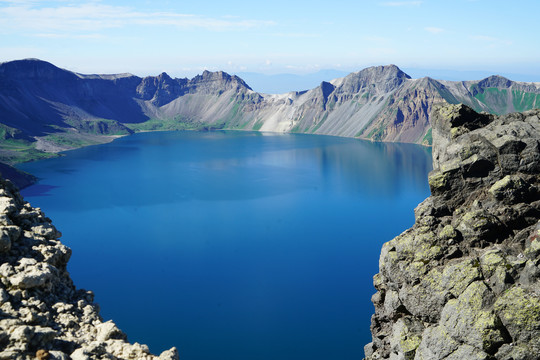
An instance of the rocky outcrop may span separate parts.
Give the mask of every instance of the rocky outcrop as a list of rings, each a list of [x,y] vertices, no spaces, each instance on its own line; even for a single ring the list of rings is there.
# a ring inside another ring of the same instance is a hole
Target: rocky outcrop
[[[179,359],[175,348],[164,352],[158,357],[150,354],[147,346],[136,343],[132,345],[126,341],[126,335],[111,321],[103,322],[99,314],[99,307],[93,300],[93,292],[77,289],[74,285],[67,271],[66,266],[72,251],[58,240],[61,235],[39,208],[34,208],[24,201],[11,182],[0,179],[0,359],[68,359],[79,360],[102,359],[145,359],[168,360]]]
[[[463,105],[446,105],[435,110],[432,117],[433,135],[433,170],[429,176],[431,195],[415,209],[416,222],[414,226],[383,246],[380,257],[379,272],[374,278],[376,293],[372,298],[375,308],[371,326],[373,341],[365,347],[366,359],[392,359],[439,360],[467,359],[534,360],[540,352],[540,110],[497,116],[477,113]]]

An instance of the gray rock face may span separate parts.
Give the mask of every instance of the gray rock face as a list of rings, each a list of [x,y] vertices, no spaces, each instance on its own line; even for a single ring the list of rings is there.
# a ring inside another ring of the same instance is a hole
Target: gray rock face
[[[58,240],[61,235],[40,210],[25,202],[11,183],[0,178],[0,359],[47,359],[47,353],[49,359],[153,359],[168,360],[179,359],[175,347],[158,357],[151,354],[147,346],[138,344],[131,344],[126,341],[126,335],[111,321],[103,322],[99,314],[98,305],[94,303],[92,292],[78,289],[74,286],[66,268],[72,251]]]
[[[432,117],[434,170],[428,175],[432,195],[415,209],[416,222],[414,226],[383,246],[379,264],[379,273],[373,278],[377,292],[372,298],[375,308],[371,326],[373,341],[365,347],[366,359],[413,359],[417,360],[482,359],[538,359],[540,350],[540,110],[498,116],[476,113],[464,105],[448,105],[437,108]]]

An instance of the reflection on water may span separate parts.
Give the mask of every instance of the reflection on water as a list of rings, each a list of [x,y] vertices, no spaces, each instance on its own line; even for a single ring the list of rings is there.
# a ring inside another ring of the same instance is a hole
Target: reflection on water
[[[217,132],[198,133],[184,132],[161,133],[158,137],[147,134],[120,139],[112,144],[81,149],[67,153],[68,157],[21,165],[28,172],[39,172],[43,179],[38,186],[26,191],[40,192],[43,196],[59,186],[47,183],[48,176],[71,175],[76,178],[78,187],[100,187],[102,197],[90,202],[81,203],[78,199],[65,200],[63,207],[109,207],[111,196],[117,200],[116,205],[137,206],[191,200],[207,200],[211,201],[258,198],[320,187],[331,188],[335,191],[353,196],[363,193],[378,197],[381,193],[392,195],[404,187],[424,188],[426,176],[430,169],[431,149],[409,144],[375,143],[334,137],[295,135],[263,135],[257,133]],[[100,173],[87,178],[80,176],[81,168],[90,171],[98,164]],[[168,192],[150,192],[155,187],[171,190]],[[205,147],[199,147],[198,142],[205,142]],[[132,146],[131,142],[137,142],[140,146]],[[131,171],[132,166],[139,171]]]
[[[119,139],[111,143],[67,152],[67,156],[19,166],[42,179],[40,183],[24,190],[23,195],[35,206],[41,207],[64,235],[62,240],[74,250],[69,269],[76,284],[95,291],[104,318],[113,318],[130,336],[130,340],[149,344],[151,350],[157,353],[176,344],[184,360],[358,359],[362,357],[363,345],[370,341],[369,320],[373,310],[370,300],[373,291],[372,276],[376,273],[380,246],[412,224],[414,207],[428,195],[427,174],[431,166],[431,150],[415,145],[374,143],[328,136],[290,135],[219,131],[202,133],[194,132],[145,133]]]
[[[279,163],[280,159],[287,159],[292,163],[305,163],[310,161],[315,161],[324,180],[324,186],[332,187],[337,191],[352,195],[356,195],[367,192],[373,195],[378,195],[381,191],[388,195],[399,191],[404,186],[416,186],[420,189],[424,187],[426,175],[431,169],[429,162],[425,162],[424,158],[431,158],[430,149],[408,144],[371,143],[362,141],[327,145],[309,149],[297,149],[293,151],[281,152],[274,157],[275,163]],[[340,173],[339,182],[331,180],[336,173]]]

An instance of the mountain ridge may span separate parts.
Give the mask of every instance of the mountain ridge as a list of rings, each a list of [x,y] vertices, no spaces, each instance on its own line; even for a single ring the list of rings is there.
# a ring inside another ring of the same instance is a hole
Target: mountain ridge
[[[206,71],[192,78],[173,78],[164,72],[156,76],[139,77],[131,74],[79,74],[36,59],[25,59],[0,64],[0,131],[4,133],[4,140],[0,142],[0,160],[10,164],[46,157],[57,151],[110,141],[116,136],[127,135],[140,131],[197,129],[221,129],[304,133],[351,137],[376,141],[406,142],[431,145],[430,114],[434,105],[440,103],[463,103],[476,110],[500,114],[540,107],[540,84],[517,82],[498,76],[491,76],[481,80],[457,81],[436,80],[428,77],[413,79],[395,65],[375,66],[351,73],[344,77],[322,82],[314,89],[276,94],[265,94],[256,92],[238,76],[219,71],[215,72]]]

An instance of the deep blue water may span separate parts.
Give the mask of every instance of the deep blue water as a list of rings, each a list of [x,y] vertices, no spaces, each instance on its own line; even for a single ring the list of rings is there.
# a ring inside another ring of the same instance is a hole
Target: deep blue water
[[[280,135],[245,132],[163,132],[135,134],[110,143],[67,152],[64,157],[20,165],[22,169],[41,177],[40,183],[23,190],[24,199],[41,208],[63,234],[62,241],[74,250],[68,269],[77,286],[94,290],[104,319],[113,318],[120,328],[128,333],[130,341],[148,344],[155,354],[176,345],[183,360],[345,360],[362,358],[364,345],[370,341],[370,317],[374,310],[369,298],[375,292],[371,279],[378,270],[380,246],[413,224],[413,208],[428,195],[427,174],[431,167],[431,155],[428,149],[414,145],[373,143],[336,137],[301,135]]]

